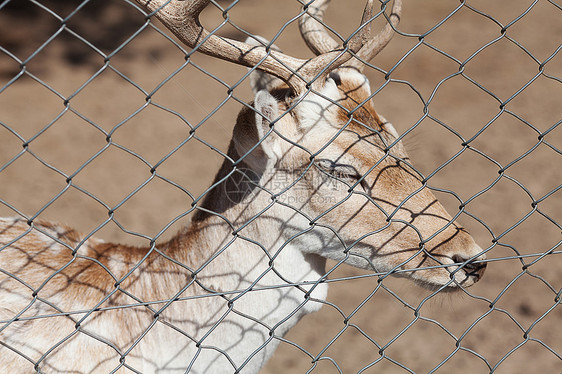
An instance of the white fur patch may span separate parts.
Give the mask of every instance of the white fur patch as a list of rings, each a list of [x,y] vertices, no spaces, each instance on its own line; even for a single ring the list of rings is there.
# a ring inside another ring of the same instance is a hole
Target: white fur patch
[[[335,111],[338,107],[333,103],[343,98],[334,80],[329,78],[323,88],[318,93],[312,92],[305,93],[303,98],[295,109],[300,124],[305,130],[324,125],[331,126],[335,123]]]
[[[367,77],[357,70],[353,68],[339,68],[335,73],[339,75],[341,81],[349,82],[356,86],[360,86],[368,90],[368,94],[371,95],[370,87],[370,83]]]

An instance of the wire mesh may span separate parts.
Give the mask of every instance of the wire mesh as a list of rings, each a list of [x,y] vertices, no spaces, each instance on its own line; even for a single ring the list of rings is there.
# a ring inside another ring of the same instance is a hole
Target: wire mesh
[[[286,138],[310,160],[292,170],[293,178],[246,169],[243,160],[233,158],[228,147],[237,112],[252,110],[249,69],[204,55],[182,44],[143,8],[130,0],[68,2],[3,0],[0,7],[0,214],[17,217],[1,223],[0,367],[11,372],[251,372],[332,373],[562,372],[561,306],[562,138],[560,48],[561,7],[556,1],[517,1],[405,2],[401,21],[389,46],[365,67],[375,106],[403,134],[393,140],[371,126],[382,155],[357,176],[338,165],[326,164],[322,154],[358,117],[363,101],[350,111],[340,130],[317,150]],[[446,292],[453,279],[432,290],[421,290],[409,280],[393,278],[452,267],[439,261],[409,269],[403,264],[420,253],[436,259],[425,247],[437,234],[426,236],[412,224],[421,245],[408,259],[385,271],[363,256],[373,269],[363,271],[346,265],[364,238],[385,231],[387,225],[350,240],[323,220],[361,193],[361,183],[388,158],[408,164],[421,183],[390,211],[371,199],[389,223],[399,221],[399,210],[422,191],[431,190],[457,221],[467,227],[488,258],[470,264],[489,264],[481,281],[456,293]],[[240,40],[260,33],[295,57],[310,57],[296,26],[313,2],[246,1],[212,1],[201,17],[210,33]],[[295,280],[291,267],[282,267],[298,240],[328,232],[339,244],[340,258],[328,262],[316,278]],[[229,226],[228,234],[216,248],[189,248],[189,261],[170,248],[187,248],[173,240],[194,217],[216,217]],[[343,45],[357,32],[363,1],[332,1],[323,23]],[[280,207],[308,223],[306,229],[262,234],[252,232],[255,223]],[[334,190],[333,200],[315,201],[331,207],[312,217],[290,196],[306,182]],[[266,193],[269,201],[244,219],[228,216],[220,204],[206,205],[205,198],[221,196],[236,205]],[[253,150],[274,136],[285,136],[279,124],[297,110],[294,102],[274,119]],[[381,2],[373,21],[375,30],[387,22],[391,3]],[[271,318],[262,309],[271,294],[276,294],[281,317]],[[250,254],[262,257],[249,277],[235,273],[255,261]],[[111,247],[110,241],[123,243],[110,259],[95,251]],[[169,352],[152,343],[160,338],[178,343]],[[40,248],[33,256],[15,258],[12,251]],[[237,247],[248,248],[248,256],[235,258]],[[164,277],[150,271],[159,266],[170,270]],[[404,142],[412,162],[396,150]],[[320,306],[285,334],[285,328]],[[42,221],[70,223],[75,230]],[[320,169],[321,182],[308,176]],[[311,88],[303,100],[319,92]],[[76,360],[60,361],[67,353]],[[154,287],[148,293],[137,285]],[[183,309],[192,313],[177,319]],[[78,274],[71,269],[86,264]],[[329,284],[327,299],[321,294]],[[218,179],[212,179],[222,163]]]

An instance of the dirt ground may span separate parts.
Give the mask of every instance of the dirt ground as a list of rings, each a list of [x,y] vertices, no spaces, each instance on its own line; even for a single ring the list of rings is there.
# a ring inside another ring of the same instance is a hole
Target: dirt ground
[[[562,37],[562,10],[551,2],[540,0],[527,12],[532,0],[476,1],[464,6],[455,1],[405,1],[399,36],[372,62],[385,72],[392,68],[391,82],[385,85],[384,72],[367,68],[373,91],[383,87],[374,97],[375,107],[402,132],[410,131],[404,140],[414,163],[426,176],[438,170],[430,179],[431,186],[452,191],[468,205],[459,219],[491,257],[484,279],[465,294],[432,295],[404,280],[386,279],[376,294],[377,279],[369,276],[343,280],[337,279],[369,274],[343,265],[331,276],[329,303],[319,312],[304,318],[288,336],[263,371],[271,373],[355,373],[366,367],[365,373],[442,373],[562,373],[562,307],[559,302],[562,285],[561,227],[562,223],[562,53],[558,53]],[[142,13],[122,1],[90,2],[65,24],[74,34],[61,29],[60,20],[37,6],[13,1],[0,10],[0,215],[43,218],[66,223],[89,233],[108,219],[107,206],[113,207],[147,181],[151,170],[135,153],[153,165],[187,139],[190,129],[175,113],[196,127],[199,140],[189,140],[159,166],[159,173],[197,197],[208,188],[223,157],[204,142],[225,152],[240,103],[253,100],[247,80],[240,82],[226,102],[228,86],[238,84],[246,69],[198,54],[187,67],[182,51],[150,26],[128,41],[145,23]],[[115,210],[115,222],[110,222],[95,235],[109,240],[132,244],[147,244],[142,235],[153,236],[191,205],[192,199],[181,189],[155,178]],[[270,39],[300,11],[298,1],[243,0],[229,11],[232,22],[248,31]],[[364,1],[334,0],[326,16],[327,23],[345,37],[358,25]],[[310,57],[294,21],[284,29],[276,43],[290,55]],[[74,2],[47,2],[48,6],[64,18],[74,9]],[[447,193],[436,193],[451,214],[458,211],[459,201]],[[207,11],[204,24],[210,29],[221,24],[220,11]],[[113,141],[133,152],[113,146],[98,154],[108,144],[101,129],[112,133]],[[190,221],[188,216],[171,226],[163,237],[168,237]],[[228,24],[219,34],[240,39],[240,33]],[[147,105],[145,97],[150,94],[155,105]],[[551,249],[556,253],[539,257]],[[461,144],[470,140],[469,150]],[[72,176],[72,187],[65,181]]]

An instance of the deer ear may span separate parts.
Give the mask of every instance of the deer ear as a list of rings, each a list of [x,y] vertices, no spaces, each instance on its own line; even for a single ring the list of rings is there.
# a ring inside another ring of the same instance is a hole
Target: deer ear
[[[276,161],[282,156],[281,147],[281,140],[277,134],[271,130],[274,123],[280,116],[279,106],[276,98],[267,90],[261,90],[256,94],[254,102],[255,116],[255,124],[258,137],[258,141],[261,141],[261,147],[270,160]]]
[[[275,164],[282,154],[281,139],[275,132],[271,131],[272,123],[277,120],[280,115],[279,105],[275,97],[266,90],[261,90],[256,94],[253,108],[242,112],[239,118],[234,132],[235,136],[233,139],[236,149],[240,157],[244,157],[244,161],[257,172],[265,170],[268,164]]]
[[[284,84],[282,80],[278,78],[266,73],[259,70],[254,70],[249,77],[250,81],[250,85],[254,94],[256,94],[260,91],[265,90],[269,91],[275,88],[282,87]]]
[[[249,78],[250,80],[250,85],[254,94],[256,94],[262,90],[267,90],[269,91],[273,89],[283,85],[283,81],[282,80],[264,72],[256,69],[254,69],[250,74]],[[258,35],[247,38],[245,42],[250,45],[258,47],[265,47],[270,46],[271,50],[282,52],[275,44],[271,44],[268,40]]]

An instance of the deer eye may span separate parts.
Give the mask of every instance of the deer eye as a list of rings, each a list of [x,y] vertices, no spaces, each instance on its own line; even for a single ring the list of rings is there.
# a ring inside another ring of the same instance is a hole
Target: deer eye
[[[336,85],[336,86],[340,86],[342,82],[341,81],[341,76],[336,72],[332,72],[329,74],[329,78],[333,79]]]
[[[323,159],[316,162],[317,167],[331,176],[342,181],[353,182],[357,181],[361,176],[355,167],[351,166],[352,165],[338,163],[331,160]]]

